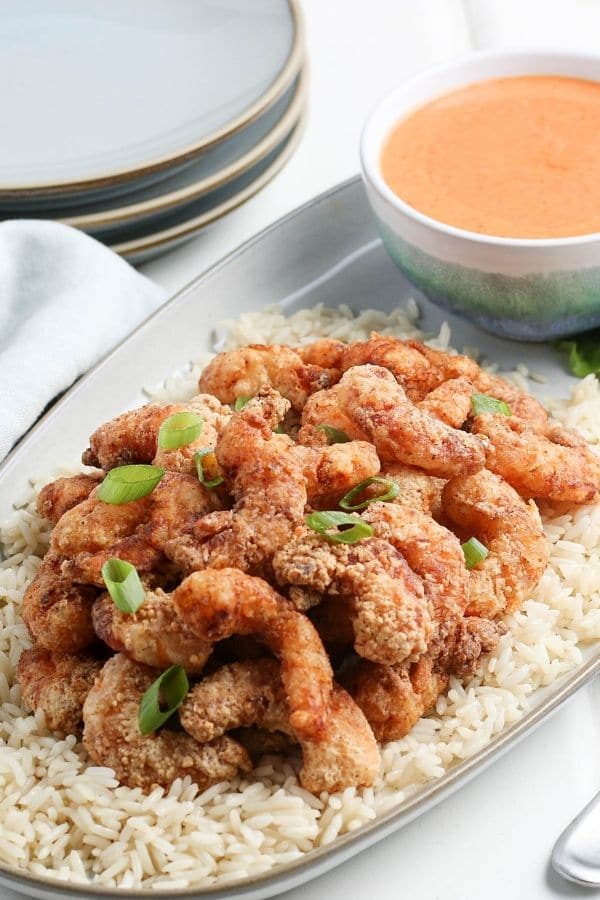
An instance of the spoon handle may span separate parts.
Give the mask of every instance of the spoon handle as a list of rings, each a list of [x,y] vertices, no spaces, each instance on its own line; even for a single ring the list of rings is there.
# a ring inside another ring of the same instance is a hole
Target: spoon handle
[[[555,871],[568,880],[584,886],[600,886],[600,791],[565,829],[555,844],[552,854],[552,864]]]

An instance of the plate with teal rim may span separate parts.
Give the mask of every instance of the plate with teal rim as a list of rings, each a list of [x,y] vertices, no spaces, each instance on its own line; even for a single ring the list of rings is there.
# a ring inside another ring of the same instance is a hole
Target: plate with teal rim
[[[63,0],[49,5],[43,0],[6,0],[0,28],[0,75],[6,88],[3,112],[3,141],[0,150],[0,200],[5,203],[42,197],[128,190],[133,179],[156,178],[251,124],[282,96],[298,73],[303,53],[302,21],[296,0],[228,0],[223,4],[208,0],[149,0],[141,7],[137,0],[86,3],[85,8],[75,0]]]

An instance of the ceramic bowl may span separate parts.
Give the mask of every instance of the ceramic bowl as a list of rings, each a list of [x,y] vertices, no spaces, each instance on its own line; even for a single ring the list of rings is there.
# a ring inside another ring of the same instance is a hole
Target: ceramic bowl
[[[480,80],[509,76],[554,74],[600,81],[600,56],[558,52],[520,51],[485,51],[433,69],[409,81],[383,99],[367,119],[361,139],[361,165],[367,192],[380,232],[390,256],[406,276],[434,302],[503,337],[540,342],[600,326],[600,233],[549,239],[524,239],[488,236],[447,225],[419,212],[394,194],[383,179],[380,162],[382,146],[395,123],[416,108],[439,95]]]

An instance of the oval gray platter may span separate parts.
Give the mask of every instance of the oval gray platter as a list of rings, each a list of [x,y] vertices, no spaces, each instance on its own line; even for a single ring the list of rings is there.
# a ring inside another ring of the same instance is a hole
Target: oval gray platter
[[[140,387],[158,382],[206,349],[210,349],[214,330],[223,319],[279,301],[290,311],[322,302],[331,306],[346,303],[356,310],[369,306],[390,310],[412,294],[422,308],[422,328],[435,333],[444,319],[450,322],[455,346],[475,345],[507,370],[524,360],[531,369],[547,376],[550,382],[542,387],[541,396],[567,393],[573,381],[563,370],[561,360],[547,346],[519,344],[493,337],[439,311],[410,286],[391,263],[378,239],[360,180],[355,178],[321,195],[265,230],[183,289],[75,385],[25,437],[0,468],[0,517],[8,515],[31,475],[76,460],[94,427],[123,410],[146,401]],[[487,747],[370,824],[297,861],[228,887],[159,892],[152,890],[122,890],[66,884],[27,875],[5,866],[0,868],[0,883],[30,897],[48,898],[105,897],[201,897],[258,900],[289,890],[327,871],[407,824],[466,783],[543,721],[600,669],[600,642],[585,651],[581,667],[535,694],[535,705],[522,720],[494,739]]]

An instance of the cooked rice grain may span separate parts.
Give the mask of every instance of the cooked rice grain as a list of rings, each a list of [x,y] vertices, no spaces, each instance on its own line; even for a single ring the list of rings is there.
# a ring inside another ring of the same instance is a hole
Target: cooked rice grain
[[[407,738],[382,746],[381,774],[374,788],[313,796],[297,783],[297,761],[266,757],[249,778],[240,778],[200,791],[186,778],[147,796],[138,790],[119,786],[111,770],[89,765],[85,751],[72,735],[62,739],[47,732],[41,714],[30,715],[21,707],[20,688],[13,680],[18,656],[30,642],[19,614],[22,594],[48,544],[49,528],[35,513],[34,497],[44,480],[37,478],[10,520],[0,525],[0,862],[78,884],[90,879],[106,887],[169,889],[199,887],[256,876],[368,823],[379,813],[398,804],[457,762],[477,753],[498,733],[521,718],[534,702],[535,691],[578,666],[582,659],[580,644],[600,639],[600,506],[556,514],[546,509],[543,522],[552,548],[549,567],[533,597],[506,620],[509,628],[479,674],[463,684],[455,680],[437,702],[436,714],[420,720]],[[254,342],[304,344],[324,335],[348,341],[366,338],[371,330],[419,338],[418,307],[412,300],[389,315],[371,309],[355,315],[346,306],[334,311],[320,306],[286,317],[280,309],[244,314],[215,337],[216,350]],[[591,375],[576,385],[570,400],[550,404],[556,419],[581,431],[592,443],[600,443],[600,394],[597,380]],[[198,375],[210,356],[206,355],[146,393],[157,401],[188,398],[195,393]],[[450,330],[446,324],[430,343],[443,348],[449,346]],[[520,385],[535,377],[521,365],[515,379]]]

